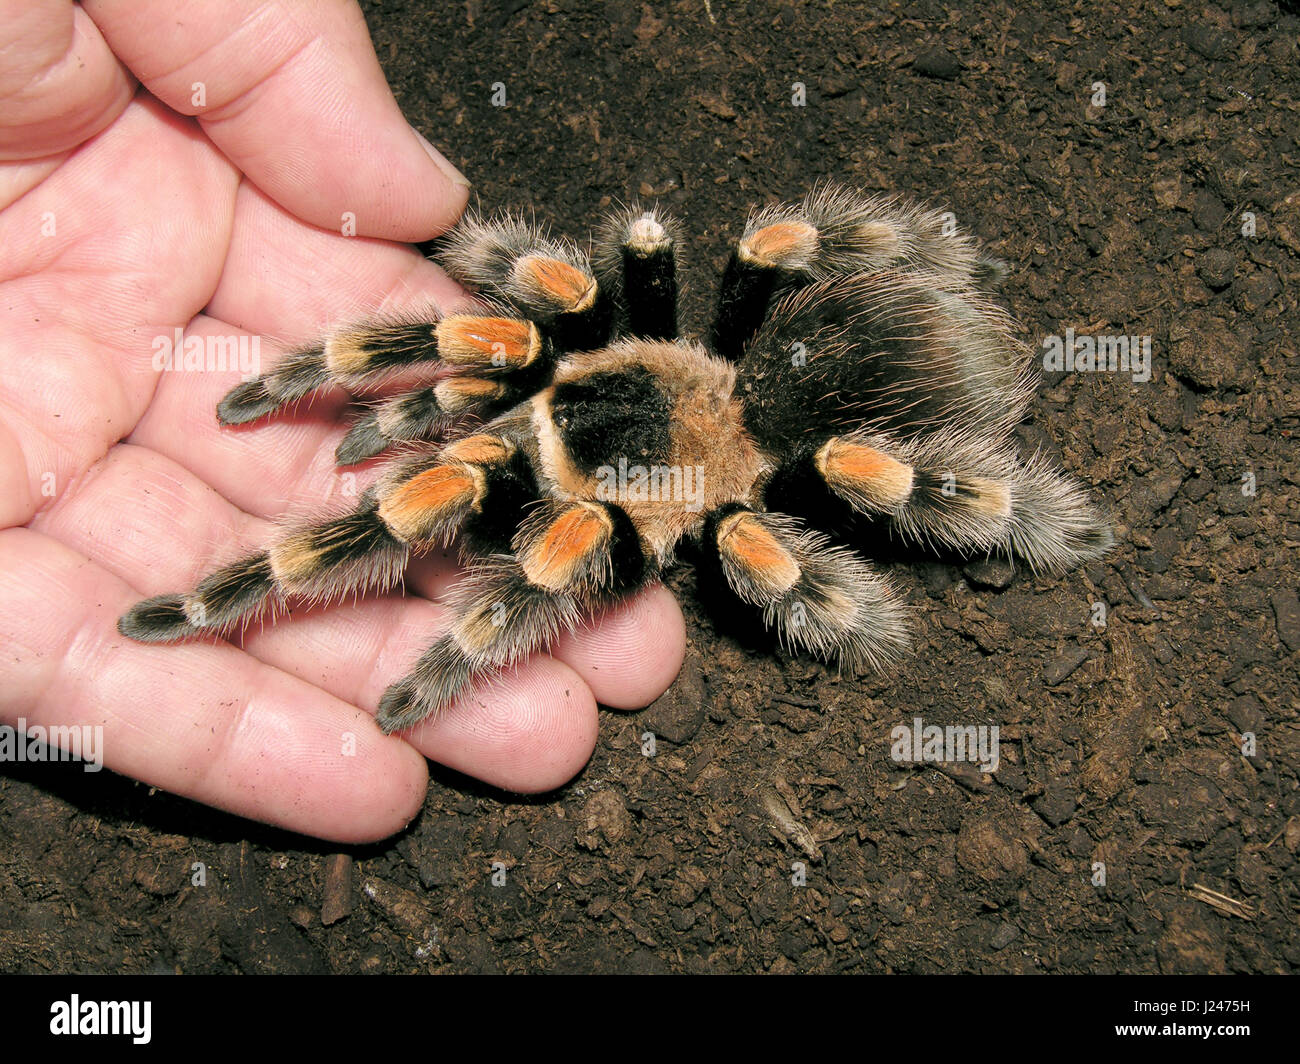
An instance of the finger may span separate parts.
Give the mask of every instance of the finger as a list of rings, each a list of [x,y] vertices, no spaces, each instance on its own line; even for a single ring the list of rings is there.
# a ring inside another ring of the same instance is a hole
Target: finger
[[[430,759],[495,786],[521,794],[553,790],[572,779],[590,759],[599,731],[596,701],[589,688],[568,666],[545,655],[536,655],[519,666],[478,683],[436,717],[403,736]],[[421,597],[387,597],[303,611],[272,625],[251,627],[234,641],[260,660],[315,684],[374,715],[385,689],[408,673],[447,627],[446,610]]]
[[[571,670],[553,658],[538,656],[473,686],[445,710],[406,733],[417,748],[437,747],[439,763],[519,793],[538,793],[554,789],[572,780],[589,761],[598,737],[598,714],[595,700],[588,686]]]
[[[382,736],[361,711],[228,646],[154,647],[132,643],[116,633],[115,617],[133,601],[136,593],[116,577],[56,541],[25,528],[0,532],[0,639],[7,651],[0,659],[0,687],[5,693],[2,716],[10,724],[102,729],[104,761],[110,768],[147,783],[234,813],[308,834],[345,842],[374,841],[398,831],[419,812],[425,789],[425,766],[408,744]]]
[[[275,525],[241,513],[169,460],[137,447],[116,447],[85,479],[34,522],[33,528],[79,551],[144,596],[191,587],[211,569],[267,544],[274,538]],[[541,655],[514,672],[481,685],[410,740],[428,757],[495,785],[518,791],[549,790],[569,780],[589,758],[595,742],[596,702],[584,683],[566,666]],[[422,598],[390,595],[325,608],[301,609],[264,626],[254,625],[235,640],[253,656],[374,714],[385,687],[402,677],[445,627],[444,610]],[[225,652],[230,649],[219,644],[191,644],[190,648]]]
[[[326,389],[273,418],[243,426],[222,426],[215,415],[218,402],[230,389],[282,356],[276,345],[262,343],[263,338],[234,328],[215,319],[199,315],[186,330],[158,335],[159,382],[150,405],[128,441],[169,457],[221,493],[242,510],[261,516],[310,516],[324,508],[354,505],[382,472],[383,460],[342,469],[336,464],[335,451],[348,429],[349,401],[340,389]],[[258,469],[258,476],[249,477],[248,470]]]
[[[543,654],[478,683],[434,717],[403,735],[431,760],[517,794],[549,791],[571,780],[590,759],[599,733],[596,700],[587,684],[565,664]],[[424,599],[389,597],[300,612],[273,625],[251,627],[239,642],[258,658],[312,682],[374,713],[386,688],[407,674],[447,627],[446,610]]]
[[[304,516],[354,505],[377,476],[377,469],[339,470],[333,453],[346,431],[345,416],[347,401],[338,390],[303,402],[293,412],[246,426],[220,426],[215,413],[220,398],[249,374],[271,365],[281,356],[276,344],[202,315],[192,322],[178,343],[176,336],[164,337],[158,382],[152,402],[129,437],[129,442],[169,458],[245,512],[262,517]],[[189,344],[194,355],[187,362],[183,345]]]
[[[662,584],[655,584],[624,602],[602,612],[595,620],[570,633],[563,634],[552,647],[551,654],[568,665],[583,679],[601,704],[620,709],[638,709],[649,705],[669,688],[679,673],[684,658],[686,639],[684,620],[677,600]]]
[[[237,429],[219,427],[215,414],[218,401],[242,379],[275,365],[288,346],[318,337],[345,321],[386,313],[420,313],[436,318],[440,307],[457,307],[467,298],[463,290],[410,248],[385,242],[342,238],[305,226],[246,184],[237,195],[234,230],[225,270],[209,309],[222,320],[198,318],[188,328],[183,343],[195,345],[193,358],[166,358],[178,346],[174,336],[160,336],[159,376],[152,404],[137,426],[131,440],[172,457],[248,512],[268,514],[315,509],[345,488],[373,479],[373,472],[338,471],[333,452],[345,433],[343,392],[325,390],[275,418]],[[263,475],[252,479],[245,472],[254,465],[265,466]],[[275,465],[263,461],[268,452],[278,455]]]
[[[467,299],[464,290],[410,247],[339,234],[337,229],[323,230],[306,225],[256,188],[244,184],[235,201],[235,220],[223,274],[206,312],[249,331],[292,343],[318,338],[324,331],[362,316],[415,306],[448,309]]]
[[[407,125],[386,83],[359,8],[353,3],[303,3],[236,0],[217,5],[200,0],[90,0],[84,5],[115,52],[154,94],[180,113],[197,114],[206,133],[251,180],[293,214],[323,228],[337,230],[349,214],[359,234],[406,241],[424,240],[448,228],[463,211],[469,193],[466,179]]]
[[[221,397],[247,375],[267,369],[283,356],[287,346],[317,338],[344,322],[384,313],[422,313],[437,317],[440,308],[455,308],[466,300],[466,292],[410,247],[384,242],[342,237],[304,225],[247,183],[237,193],[233,228],[225,268],[208,308],[213,318],[197,318],[187,330],[186,341],[202,345],[202,355],[180,363],[163,359],[153,403],[138,424],[131,441],[171,457],[247,512],[263,515],[312,511],[347,490],[363,489],[375,473],[337,470],[333,452],[345,433],[343,393],[335,388],[312,397],[284,415],[236,429],[219,427],[214,411]],[[160,343],[175,347],[175,339],[163,336]],[[259,477],[246,476],[249,468],[260,468]],[[273,452],[277,462],[264,461]]]
[[[112,53],[91,18],[70,0],[0,0],[0,160],[34,160],[70,150],[109,125],[127,106],[135,89],[134,79]]]

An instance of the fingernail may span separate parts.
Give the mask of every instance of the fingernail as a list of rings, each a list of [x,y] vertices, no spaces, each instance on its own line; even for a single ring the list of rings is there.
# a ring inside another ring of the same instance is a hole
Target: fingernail
[[[469,180],[454,166],[415,128],[411,127],[414,134],[425,151],[435,164],[453,184],[467,189],[471,187]]]

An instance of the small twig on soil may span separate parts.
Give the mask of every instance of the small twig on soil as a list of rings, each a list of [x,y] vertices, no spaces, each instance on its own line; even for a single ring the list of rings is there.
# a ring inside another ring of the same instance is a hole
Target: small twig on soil
[[[1197,882],[1187,893],[1193,898],[1206,904],[1227,915],[1235,916],[1250,921],[1254,919],[1254,910],[1246,903],[1213,890]]]

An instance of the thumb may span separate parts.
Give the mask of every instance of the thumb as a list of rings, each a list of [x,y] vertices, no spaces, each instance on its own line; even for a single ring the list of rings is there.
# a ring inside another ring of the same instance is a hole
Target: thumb
[[[362,13],[356,3],[292,3],[285,0],[231,0],[217,5],[201,0],[86,0],[85,7],[115,52],[154,94],[176,111],[196,115],[208,136],[263,192],[301,220],[337,232],[350,215],[358,234],[415,242],[448,229],[465,207],[469,186],[465,179],[406,123],[379,67]]]
[[[132,77],[111,52],[93,21],[70,0],[0,0],[0,161],[35,160],[67,151],[106,127],[124,110],[136,89]]]

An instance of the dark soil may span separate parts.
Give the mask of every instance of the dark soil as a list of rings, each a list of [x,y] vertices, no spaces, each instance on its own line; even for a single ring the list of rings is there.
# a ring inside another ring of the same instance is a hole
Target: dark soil
[[[686,608],[693,648],[677,686],[645,714],[605,713],[596,756],[579,779],[556,794],[522,801],[437,770],[423,814],[400,839],[347,853],[221,815],[115,777],[24,767],[0,779],[0,969],[27,971],[536,971],[1283,972],[1300,967],[1298,716],[1300,481],[1294,436],[1300,417],[1296,284],[1300,271],[1300,17],[1271,1],[1040,4],[809,4],[555,0],[547,4],[412,1],[366,5],[379,53],[408,117],[470,175],[485,207],[528,204],[576,236],[610,203],[636,195],[671,206],[691,232],[689,323],[702,334],[715,281],[751,203],[797,195],[821,176],[945,204],[1012,265],[1004,294],[1032,346],[1061,333],[1150,335],[1155,369],[1147,384],[1120,373],[1048,373],[1023,441],[1055,456],[1113,513],[1119,546],[1088,569],[1045,579],[995,563],[904,562],[893,566],[916,609],[917,652],[894,675],[855,678],[786,654],[695,602],[695,575],[684,567],[672,581]],[[890,730],[919,716],[927,723],[999,725],[1002,765],[989,777],[967,765],[901,766],[890,759]],[[190,885],[194,861],[208,867],[208,887]]]

